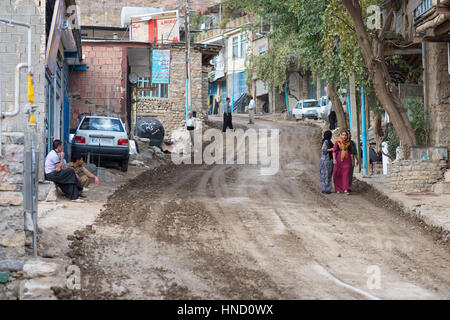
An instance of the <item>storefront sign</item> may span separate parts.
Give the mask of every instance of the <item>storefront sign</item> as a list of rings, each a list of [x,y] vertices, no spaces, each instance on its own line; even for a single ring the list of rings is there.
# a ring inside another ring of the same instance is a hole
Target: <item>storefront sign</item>
[[[152,51],[152,84],[161,83],[168,84],[170,79],[170,50],[156,50],[156,49]]]
[[[159,44],[178,42],[179,40],[179,22],[178,11],[169,11],[152,14],[132,17],[132,22],[131,26],[130,39],[134,41],[140,41],[154,43],[161,43]]]

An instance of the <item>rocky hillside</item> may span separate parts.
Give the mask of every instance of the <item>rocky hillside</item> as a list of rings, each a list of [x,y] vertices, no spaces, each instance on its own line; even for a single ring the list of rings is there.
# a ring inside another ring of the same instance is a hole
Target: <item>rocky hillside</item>
[[[76,0],[80,11],[81,25],[95,25],[104,26],[106,21],[108,26],[120,26],[121,14],[122,7],[161,7],[165,10],[171,10],[178,9],[182,10],[184,7],[185,0],[93,0]],[[220,2],[220,0],[190,0],[192,10],[198,10],[198,9],[211,6]]]

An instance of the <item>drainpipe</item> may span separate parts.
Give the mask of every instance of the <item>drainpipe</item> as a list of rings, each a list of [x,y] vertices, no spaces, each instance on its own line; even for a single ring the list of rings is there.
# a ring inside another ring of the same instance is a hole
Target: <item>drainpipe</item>
[[[0,105],[0,156],[3,156],[1,151],[2,147],[2,121],[4,117],[13,117],[17,115],[20,111],[19,107],[20,99],[19,101],[20,93],[19,94],[20,86],[20,69],[27,67],[30,75],[32,74],[32,67],[31,69],[32,61],[32,57],[31,53],[32,49],[32,28],[30,24],[25,23],[9,19],[0,18],[0,22],[12,26],[19,26],[24,27],[28,29],[28,63],[20,63],[16,66],[15,93],[15,104],[13,112],[2,112],[1,107],[1,102]]]
[[[32,28],[30,24],[25,23],[13,20],[2,18],[0,18],[0,23],[4,23],[5,24],[19,26],[23,27],[28,28],[28,72],[32,72],[31,63],[32,65],[32,57],[31,53],[32,43]]]
[[[15,95],[14,110],[11,112],[2,112],[3,117],[13,117],[17,115],[19,113],[20,109],[20,73],[21,69],[26,68],[29,66],[25,63],[20,63],[16,66],[15,77]]]

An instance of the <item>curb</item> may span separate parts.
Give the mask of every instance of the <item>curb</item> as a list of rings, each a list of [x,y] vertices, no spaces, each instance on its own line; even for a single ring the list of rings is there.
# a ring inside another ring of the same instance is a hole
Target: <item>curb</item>
[[[382,206],[395,211],[401,215],[406,217],[419,224],[424,231],[430,232],[434,239],[443,244],[450,245],[450,226],[440,222],[429,209],[423,209],[419,206],[414,206],[406,204],[400,200],[396,199],[389,195],[386,191],[381,189],[381,187],[366,181],[359,176],[355,175],[354,177],[359,183],[363,184],[366,188],[371,189],[375,192],[375,196],[372,195],[365,197],[371,202],[379,206],[381,202],[380,199],[390,204]]]

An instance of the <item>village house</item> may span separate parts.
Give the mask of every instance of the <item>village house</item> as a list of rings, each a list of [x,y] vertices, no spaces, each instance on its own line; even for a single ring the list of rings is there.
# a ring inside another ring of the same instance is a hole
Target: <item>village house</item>
[[[199,12],[202,23],[200,25],[200,32],[195,38],[196,42],[204,44],[214,44],[223,45],[223,50],[212,60],[213,69],[209,74],[209,103],[214,106],[220,101],[218,113],[222,113],[222,106],[225,102],[226,97],[230,97],[235,106],[234,112],[245,112],[244,102],[250,94],[256,99],[256,113],[279,113],[286,110],[286,94],[291,109],[295,106],[298,100],[307,99],[319,99],[326,94],[325,90],[326,84],[315,77],[308,71],[292,65],[287,69],[287,92],[282,92],[269,88],[265,82],[257,78],[256,74],[252,74],[252,79],[247,79],[246,69],[252,55],[257,56],[263,55],[269,50],[270,42],[268,35],[271,27],[258,18],[247,15],[239,15],[235,12],[226,22],[222,18],[222,8],[220,4],[206,8]]]
[[[134,30],[134,35],[138,40],[132,39],[133,35],[126,26],[120,27],[82,26],[83,38],[82,42],[84,55],[83,65],[74,70],[70,85],[70,99],[72,108],[71,129],[74,130],[84,115],[105,115],[119,117],[126,125],[127,131],[133,134],[134,125],[141,117],[154,117],[161,121],[168,137],[174,130],[183,128],[186,115],[186,44],[174,38],[167,41],[148,38],[148,34],[138,34]],[[208,45],[200,45],[193,43],[191,47],[191,102],[190,110],[197,111],[199,117],[206,115],[208,103],[207,92],[207,72],[203,69],[208,68],[209,62],[220,50],[220,46]],[[154,54],[163,54],[170,60],[166,83],[152,83],[152,61],[159,57]],[[148,31],[148,25],[143,29]]]

